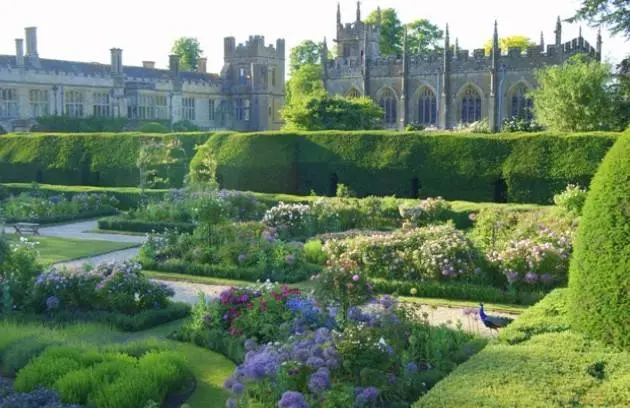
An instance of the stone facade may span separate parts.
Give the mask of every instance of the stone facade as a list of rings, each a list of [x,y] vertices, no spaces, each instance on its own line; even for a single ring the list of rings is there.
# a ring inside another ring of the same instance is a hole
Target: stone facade
[[[471,53],[451,45],[448,26],[445,33],[444,52],[431,52],[420,55],[411,55],[407,50],[406,32],[402,59],[382,56],[379,51],[380,31],[379,23],[370,26],[361,21],[360,3],[357,3],[357,16],[355,22],[342,25],[341,14],[337,9],[337,56],[332,60],[327,59],[327,44],[322,55],[325,86],[329,94],[355,97],[368,96],[375,100],[384,110],[384,123],[387,128],[402,129],[409,123],[417,123],[427,127],[449,129],[487,119],[491,131],[499,129],[504,119],[514,116],[531,115],[532,100],[526,94],[527,90],[536,86],[534,70],[550,65],[560,64],[577,53],[584,53],[601,61],[601,34],[597,39],[597,44],[594,48],[580,36],[568,42],[562,43],[562,25],[558,17],[555,30],[555,42],[545,47],[542,33],[540,45],[523,50],[516,48],[500,51],[497,23],[494,28],[492,49],[487,56],[484,49],[476,49]]]
[[[15,55],[0,55],[0,125],[6,132],[30,126],[38,117],[52,115],[66,115],[74,117],[102,116],[127,118],[131,121],[166,121],[172,124],[181,120],[188,120],[203,129],[226,129],[244,131],[275,130],[283,126],[279,111],[284,103],[285,61],[285,40],[279,38],[274,45],[265,45],[264,36],[250,36],[247,42],[237,45],[233,37],[224,38],[224,65],[222,71],[216,74],[206,72],[207,59],[201,58],[197,72],[180,71],[178,56],[170,55],[168,69],[157,69],[153,61],[144,61],[142,67],[123,65],[122,49],[110,49],[110,64],[77,62],[40,58],[37,49],[37,32],[34,26],[26,30],[26,54],[23,39],[15,39],[16,49]]]

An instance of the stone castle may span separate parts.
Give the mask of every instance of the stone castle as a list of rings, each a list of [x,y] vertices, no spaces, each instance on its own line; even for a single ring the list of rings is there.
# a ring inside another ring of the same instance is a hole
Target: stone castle
[[[445,129],[466,125],[486,119],[491,131],[499,129],[504,119],[517,116],[531,118],[532,99],[527,96],[527,90],[536,86],[534,71],[545,66],[560,64],[577,53],[583,53],[601,61],[602,40],[599,32],[595,48],[585,41],[580,32],[579,37],[568,42],[562,43],[562,25],[559,17],[556,24],[554,44],[545,45],[542,33],[539,45],[522,50],[518,47],[500,51],[497,23],[494,28],[492,48],[488,56],[484,49],[475,49],[472,54],[467,50],[460,50],[457,44],[451,45],[448,26],[445,32],[443,52],[434,51],[419,55],[412,55],[408,52],[406,31],[402,58],[382,56],[379,49],[380,35],[380,22],[378,16],[376,25],[368,25],[361,21],[360,2],[357,2],[356,20],[352,23],[342,24],[339,4],[337,10],[337,56],[332,60],[328,60],[328,47],[325,40],[322,61],[325,85],[329,94],[353,97],[369,96],[384,109],[384,126],[394,129],[403,129],[410,123]]]
[[[237,45],[233,37],[224,38],[224,63],[222,71],[217,74],[206,72],[207,60],[201,57],[196,73],[180,70],[178,55],[170,55],[168,68],[158,68],[153,61],[144,61],[142,66],[127,66],[123,64],[123,51],[117,47],[110,50],[110,64],[79,62],[40,58],[37,47],[37,27],[27,27],[26,32],[26,53],[23,39],[15,39],[15,55],[0,55],[0,131],[28,130],[41,116],[64,115],[72,117],[87,117],[91,116],[127,118],[131,123],[139,121],[158,121],[172,124],[186,119],[202,129],[226,129],[246,131],[279,129],[282,125],[280,111],[284,103],[285,63],[285,39],[277,39],[275,46],[266,44],[263,36],[252,36],[243,44]]]

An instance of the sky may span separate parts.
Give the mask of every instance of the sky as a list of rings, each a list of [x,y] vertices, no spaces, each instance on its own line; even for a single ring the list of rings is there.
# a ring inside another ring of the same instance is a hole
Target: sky
[[[143,61],[156,61],[156,67],[166,68],[171,47],[176,39],[183,36],[196,37],[200,42],[210,72],[220,72],[223,62],[223,37],[235,36],[237,43],[245,42],[250,35],[263,35],[266,42],[274,44],[278,37],[286,40],[287,58],[291,47],[306,39],[320,41],[327,36],[330,46],[335,35],[337,0],[267,0],[207,1],[179,0],[160,4],[154,0],[113,0],[94,2],[83,0],[30,0],[11,2],[11,7],[3,8],[3,17],[0,26],[0,54],[15,54],[15,38],[24,38],[24,27],[37,26],[39,57],[91,62],[109,63],[109,49],[114,47],[123,49],[123,65],[141,65]],[[543,30],[546,44],[553,43],[556,17],[569,18],[579,6],[580,0],[530,0],[526,1],[504,0],[449,0],[433,1],[401,0],[363,0],[362,5],[363,18],[378,7],[395,8],[404,24],[418,18],[426,18],[441,27],[448,23],[452,38],[458,37],[460,49],[482,48],[484,42],[492,36],[494,20],[498,20],[499,36],[526,35],[537,43]],[[619,36],[612,39],[607,30],[603,30],[603,59],[615,64],[630,52],[630,42]],[[342,22],[353,22],[356,17],[356,0],[341,0]],[[577,37],[580,24],[563,23],[563,42]],[[595,47],[597,30],[582,23],[583,37]]]

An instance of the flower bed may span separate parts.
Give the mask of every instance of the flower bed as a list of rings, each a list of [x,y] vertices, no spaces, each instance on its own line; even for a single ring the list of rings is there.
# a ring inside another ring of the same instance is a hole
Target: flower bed
[[[10,197],[2,203],[3,214],[7,222],[37,222],[42,224],[89,218],[117,213],[118,200],[111,195],[82,193],[73,195],[69,198],[64,195],[59,195],[41,198],[37,191],[32,192]]]
[[[344,286],[346,293],[327,291],[330,297],[325,301],[320,294],[333,287],[335,280],[320,279],[316,298],[296,290],[268,283],[256,288],[232,288],[222,293],[219,300],[207,301],[202,296],[193,309],[193,321],[172,336],[180,340],[191,341],[218,351],[231,352],[230,356],[240,364],[224,385],[233,395],[227,407],[253,406],[270,407],[375,407],[408,406],[457,365],[479,350],[485,343],[473,341],[471,336],[444,328],[433,328],[423,321],[414,320],[408,309],[400,307],[392,297],[370,298],[369,285],[363,286],[352,273]],[[339,270],[330,270],[330,274],[337,276],[344,273]],[[217,341],[221,334],[230,341]],[[357,305],[365,300],[369,300],[362,308]]]

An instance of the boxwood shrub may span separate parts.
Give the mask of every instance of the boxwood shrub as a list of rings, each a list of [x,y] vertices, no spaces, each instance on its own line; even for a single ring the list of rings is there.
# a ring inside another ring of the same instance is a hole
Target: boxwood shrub
[[[592,182],[583,210],[583,214],[578,231],[573,258],[570,265],[569,282],[571,305],[570,309],[574,326],[589,335],[630,350],[630,295],[628,291],[630,284],[630,131],[625,136],[621,137],[607,155]]]

